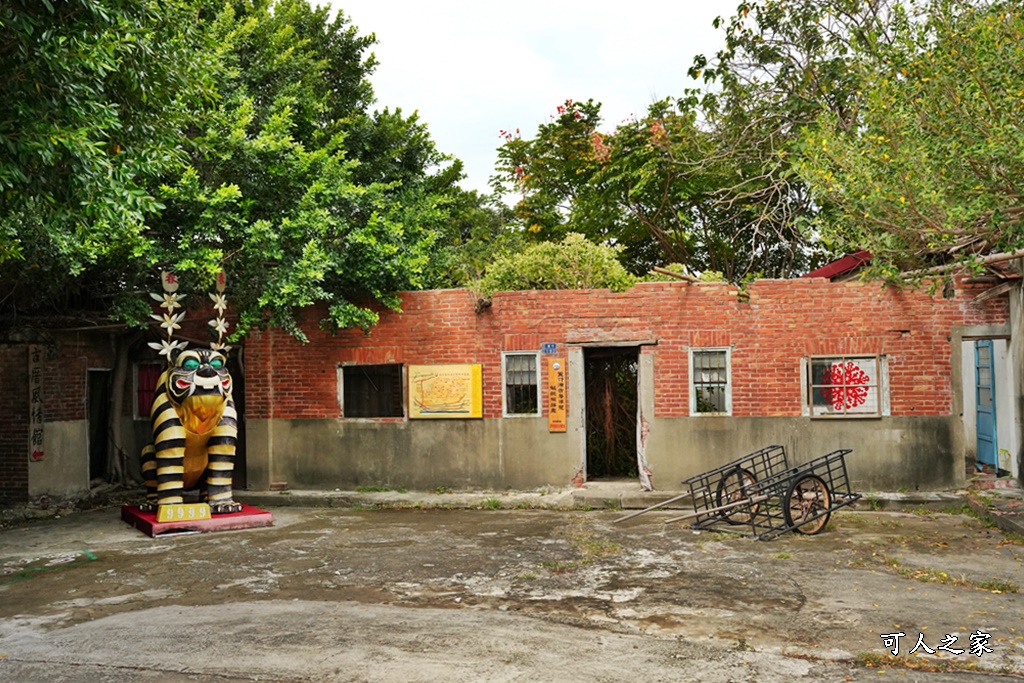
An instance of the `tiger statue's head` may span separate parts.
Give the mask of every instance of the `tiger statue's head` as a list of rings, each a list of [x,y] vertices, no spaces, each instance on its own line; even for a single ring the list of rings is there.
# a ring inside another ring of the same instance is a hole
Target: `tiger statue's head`
[[[180,353],[168,371],[167,380],[167,389],[170,397],[174,404],[183,406],[189,399],[197,398],[205,402],[223,400],[230,397],[232,389],[232,379],[226,367],[227,361],[225,356],[217,351],[205,349],[190,349]]]

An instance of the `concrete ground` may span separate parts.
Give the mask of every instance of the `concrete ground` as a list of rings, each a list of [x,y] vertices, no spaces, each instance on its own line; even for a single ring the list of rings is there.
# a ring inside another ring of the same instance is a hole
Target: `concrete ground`
[[[668,681],[956,681],[1024,678],[1024,592],[1024,542],[950,504],[945,513],[920,507],[914,512],[875,511],[876,503],[838,512],[820,536],[786,534],[770,543],[667,523],[679,510],[654,511],[620,524],[618,509],[575,509],[582,493],[569,490],[513,494],[458,494],[336,493],[310,507],[285,506],[312,494],[239,495],[274,512],[274,528],[150,538],[122,523],[116,507],[30,521],[0,530],[0,680],[21,683],[163,681],[385,682]],[[973,636],[991,651],[910,655],[919,638],[935,651],[948,635],[957,638],[950,648],[970,649]],[[410,508],[368,509],[368,499],[408,496]],[[902,632],[898,655],[892,656],[882,635]],[[613,508],[611,489],[587,489]]]

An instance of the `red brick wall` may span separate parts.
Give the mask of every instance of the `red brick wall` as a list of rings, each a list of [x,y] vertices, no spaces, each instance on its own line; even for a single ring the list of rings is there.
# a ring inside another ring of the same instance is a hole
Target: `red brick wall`
[[[44,370],[45,418],[47,422],[81,420],[87,420],[88,370],[112,369],[114,364],[111,344],[107,334],[83,334],[63,335],[56,345],[48,348]]]
[[[29,423],[28,356],[27,346],[19,344],[0,344],[0,366],[4,372],[3,389],[0,393],[0,506],[10,505],[25,502],[28,497],[28,427]]]
[[[892,415],[949,415],[952,406],[949,334],[956,325],[1005,323],[1010,313],[1006,295],[977,304],[972,301],[986,286],[961,287],[952,300],[918,291],[894,291],[873,283],[832,283],[822,279],[760,280],[749,287],[747,300],[741,300],[735,287],[720,284],[648,283],[618,294],[602,290],[499,293],[482,313],[475,313],[476,296],[465,289],[403,293],[403,313],[381,312],[381,322],[367,334],[351,330],[332,336],[317,329],[318,310],[309,311],[304,324],[311,342],[303,346],[278,329],[251,333],[246,341],[246,372],[249,418],[338,418],[337,366],[344,363],[483,363],[484,417],[501,416],[501,351],[538,350],[542,342],[557,342],[562,356],[568,343],[657,340],[657,345],[643,348],[654,355],[656,416],[685,416],[689,414],[688,346],[732,346],[733,414],[737,416],[792,416],[801,414],[800,359],[811,354],[886,354],[889,360]]]
[[[109,368],[113,365],[107,334],[63,334],[53,343],[40,345],[44,348],[43,374],[44,422],[87,420],[87,374],[89,369]],[[28,500],[28,480],[30,464],[28,458],[29,397],[28,392],[28,347],[25,343],[0,345],[0,367],[4,372],[3,390],[0,394],[0,506],[22,503]],[[88,458],[88,451],[83,443],[82,457]]]

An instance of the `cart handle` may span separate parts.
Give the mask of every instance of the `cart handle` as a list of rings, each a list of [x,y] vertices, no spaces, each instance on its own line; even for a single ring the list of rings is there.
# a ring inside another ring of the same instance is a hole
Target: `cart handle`
[[[664,522],[666,524],[702,515],[723,511],[744,505],[748,505],[765,501],[769,499],[770,495],[759,495],[751,498],[733,502],[728,504],[704,510],[688,513],[684,515],[669,519]]]

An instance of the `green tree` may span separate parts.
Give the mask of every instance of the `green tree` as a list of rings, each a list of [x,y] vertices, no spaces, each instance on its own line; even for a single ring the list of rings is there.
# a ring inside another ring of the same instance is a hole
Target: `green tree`
[[[815,227],[820,216],[829,216],[832,209],[826,198],[813,196],[797,169],[801,151],[801,130],[816,125],[821,112],[829,112],[837,126],[852,126],[861,73],[860,63],[874,61],[874,54],[893,39],[892,25],[905,15],[902,0],[764,0],[760,2],[740,2],[735,13],[729,20],[718,18],[713,24],[725,32],[725,46],[710,59],[698,54],[688,73],[708,85],[707,90],[688,94],[697,101],[702,129],[708,130],[711,139],[703,159],[690,167],[693,174],[709,171],[718,178],[711,193],[712,212],[741,241],[767,246],[767,259],[777,263],[770,271],[787,276],[814,266],[818,260],[836,250],[836,245],[820,240]]]
[[[521,251],[500,256],[489,266],[485,275],[472,287],[486,298],[499,291],[608,288],[614,291],[622,291],[634,285],[637,280],[625,270],[618,259],[619,248],[597,245],[589,241],[581,234],[569,233],[559,243],[544,241],[532,244]]]
[[[519,226],[535,239],[556,239],[569,230],[583,234],[593,241],[621,246],[620,257],[627,269],[639,276],[666,262],[682,263],[690,272],[720,271],[736,282],[754,272],[781,277],[791,274],[806,262],[806,244],[794,228],[766,230],[753,200],[722,201],[722,189],[736,184],[737,173],[744,168],[724,158],[714,162],[719,132],[701,129],[694,96],[674,102],[655,102],[643,118],[624,122],[609,133],[600,133],[599,104],[566,102],[552,121],[541,126],[532,140],[509,134],[500,149],[496,186],[505,193],[517,192],[522,196],[514,211]]]
[[[451,284],[457,286],[468,286],[483,275],[490,263],[499,256],[519,251],[524,247],[526,242],[521,231],[508,228],[513,220],[513,211],[507,204],[493,195],[484,195],[474,190],[457,193],[449,206],[452,219],[452,230],[446,238],[449,243],[442,257],[448,262],[448,276]]]
[[[296,309],[325,301],[330,312],[322,324],[332,328],[373,325],[377,316],[367,304],[374,300],[396,308],[398,290],[428,287],[438,280],[433,259],[441,236],[451,229],[450,209],[462,168],[437,151],[423,123],[398,111],[366,111],[373,95],[367,80],[375,62],[364,55],[374,38],[359,36],[342,13],[331,19],[328,8],[311,8],[305,0],[234,2],[211,22],[211,38],[221,51],[217,85],[221,98],[213,112],[198,111],[192,152],[186,172],[160,191],[167,208],[154,226],[162,249],[158,260],[202,283],[223,267],[233,283],[232,300],[241,314],[241,329],[260,324],[280,325],[302,339],[294,317]]]
[[[13,0],[0,5],[0,161],[0,299],[7,315],[43,310],[50,314],[64,311],[90,297],[99,305],[105,292],[84,285],[88,271],[103,271],[108,283],[122,263],[139,259],[145,250],[147,221],[161,210],[152,180],[180,166],[183,157],[180,130],[188,110],[210,95],[209,64],[197,45],[201,42],[195,4],[179,0],[124,2],[105,0],[70,0],[63,2]]]
[[[220,269],[227,272],[241,331],[258,324],[280,325],[302,339],[294,310],[323,301],[329,310],[324,326],[369,326],[376,320],[371,301],[398,306],[397,291],[434,285],[446,276],[439,238],[455,230],[451,216],[462,165],[438,152],[422,122],[397,110],[372,111],[373,35],[361,36],[342,13],[309,6],[308,0],[187,0],[125,3],[118,0],[80,0],[66,3],[12,3],[1,8],[0,65],[10,74],[0,116],[0,134],[11,155],[0,167],[0,231],[7,236],[7,261],[0,266],[4,313],[76,314],[140,322],[149,311],[144,292],[155,288],[158,269],[174,270],[190,290],[206,289]]]
[[[514,209],[514,218],[518,227],[534,240],[559,240],[571,230],[569,223],[581,206],[586,206],[592,190],[590,181],[597,169],[592,140],[601,121],[599,103],[567,101],[557,107],[557,115],[552,115],[550,121],[540,125],[535,138],[525,139],[517,132],[500,131],[504,141],[498,148],[497,173],[492,178],[492,185],[499,197],[518,192],[521,196]]]
[[[898,37],[874,62],[862,64],[858,76],[863,84],[855,105],[856,125],[841,125],[833,112],[823,113],[815,126],[806,130],[802,174],[819,195],[837,207],[835,215],[821,229],[840,246],[867,249],[874,255],[873,274],[892,279],[903,279],[902,273],[942,264],[977,265],[981,254],[1024,249],[1024,209],[1020,179],[1024,176],[1024,126],[1024,20],[1019,3],[935,0],[922,5],[917,15],[893,28]]]

